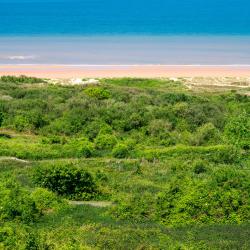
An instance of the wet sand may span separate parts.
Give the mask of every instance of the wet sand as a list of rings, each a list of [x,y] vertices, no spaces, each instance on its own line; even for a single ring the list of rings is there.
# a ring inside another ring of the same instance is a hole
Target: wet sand
[[[145,78],[166,77],[250,77],[250,65],[241,65],[193,65],[0,65],[0,75],[24,75],[48,78],[68,78],[77,77],[88,78],[92,77],[97,78],[124,77],[141,77]]]

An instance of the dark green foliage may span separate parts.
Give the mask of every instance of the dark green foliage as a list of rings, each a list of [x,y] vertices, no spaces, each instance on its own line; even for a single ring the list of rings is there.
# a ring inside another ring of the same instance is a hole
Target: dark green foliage
[[[4,120],[4,116],[2,112],[0,112],[0,127],[1,127]]]
[[[207,168],[205,162],[201,160],[197,160],[194,165],[193,170],[195,174],[200,174],[205,173],[207,172]]]
[[[22,75],[20,76],[4,76],[0,77],[0,82],[7,83],[21,83],[19,84],[24,83],[43,83],[44,81],[45,80],[34,77],[29,77]]]
[[[91,198],[97,194],[97,188],[93,178],[91,174],[85,171],[70,164],[71,165],[54,165],[36,169],[33,178],[35,183],[40,186],[48,189],[58,194],[59,195],[64,196],[75,199],[87,199],[87,200]]]

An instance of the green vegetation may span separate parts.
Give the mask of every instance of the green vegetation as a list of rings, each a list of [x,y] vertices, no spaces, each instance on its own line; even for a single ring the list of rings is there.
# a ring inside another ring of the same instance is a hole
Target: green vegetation
[[[248,96],[232,91],[223,91],[210,93],[188,90],[182,83],[168,80],[144,79],[101,79],[99,85],[78,86],[52,85],[41,79],[25,77],[8,77],[0,77],[0,249],[250,249],[250,217],[250,101]]]

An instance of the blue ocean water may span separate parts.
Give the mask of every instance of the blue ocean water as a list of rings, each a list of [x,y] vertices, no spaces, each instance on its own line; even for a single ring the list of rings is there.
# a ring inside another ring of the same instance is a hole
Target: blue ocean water
[[[207,64],[250,64],[250,0],[0,0],[0,64]]]
[[[250,35],[250,0],[0,0],[0,36],[40,35],[101,35],[106,34],[124,35],[128,34],[145,35],[187,34],[194,35],[200,34],[205,35],[209,34],[220,35]]]

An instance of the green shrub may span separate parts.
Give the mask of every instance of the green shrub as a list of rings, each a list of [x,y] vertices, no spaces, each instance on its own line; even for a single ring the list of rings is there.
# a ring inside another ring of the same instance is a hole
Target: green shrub
[[[62,144],[62,145],[66,143],[67,141],[65,137],[62,137],[54,135],[52,136],[50,136],[42,138],[42,143],[47,144]]]
[[[195,174],[201,174],[207,172],[207,168],[204,162],[205,161],[200,160],[196,160],[198,161],[195,161],[194,165],[193,170]]]
[[[225,169],[214,174],[213,178],[201,181],[196,181],[186,178],[185,181],[180,182],[171,182],[166,191],[160,192],[158,196],[156,213],[160,221],[167,225],[172,225],[177,226],[191,224],[199,224],[203,223],[208,224],[214,224],[223,223],[227,224],[236,223],[242,223],[250,220],[250,216],[249,212],[250,206],[249,200],[250,182],[247,176],[236,171],[225,168]]]
[[[117,143],[117,139],[116,138],[114,135],[106,134],[99,134],[96,138],[94,142],[95,142],[95,145],[97,149],[103,150],[108,149],[112,149],[115,144]]]
[[[232,117],[228,122],[225,127],[224,133],[229,143],[231,143],[238,146],[244,147],[249,149],[250,147],[250,119],[246,112],[245,112],[241,114],[240,114],[236,117]]]
[[[30,195],[28,191],[21,187],[16,183],[11,180],[0,184],[0,222],[3,221],[19,220],[25,223],[30,223],[35,221],[39,218],[40,214],[39,210],[37,207],[35,202]]]
[[[198,128],[196,133],[192,139],[191,144],[199,146],[208,144],[212,141],[215,145],[218,141],[219,144],[220,142],[219,132],[212,123],[207,123]]]
[[[91,122],[84,128],[84,132],[86,135],[90,140],[94,140],[99,133],[103,133],[107,134],[112,133],[112,128],[107,124],[101,120],[96,120]]]
[[[110,92],[107,90],[103,88],[99,87],[89,87],[83,92],[89,96],[100,100],[109,99],[111,96]]]
[[[4,116],[2,112],[0,112],[0,128],[2,125],[4,120]]]
[[[130,153],[130,149],[131,150],[129,146],[130,145],[128,145],[124,143],[119,143],[113,148],[112,155],[116,158],[125,158],[129,157]]]
[[[73,199],[90,199],[94,197],[97,193],[97,187],[91,174],[71,164],[66,165],[54,165],[37,168],[33,175],[34,183],[44,188],[47,188],[52,191],[59,195],[67,197]]]
[[[44,188],[36,188],[31,194],[31,198],[35,201],[37,209],[39,209],[40,212],[43,213],[49,210],[54,209],[58,209],[63,203],[56,195],[56,194]]]
[[[95,152],[94,145],[94,144],[88,141],[84,141],[80,143],[79,142],[78,151],[78,156],[81,157],[89,158],[93,156]]]
[[[206,159],[212,161],[216,163],[225,163],[229,164],[232,163],[237,162],[241,159],[242,155],[238,149],[232,146],[225,145],[209,146],[195,146],[197,147],[191,146],[178,145],[176,146],[163,148],[147,149],[142,152],[141,151],[141,156],[145,157],[149,160],[165,158],[178,157],[186,158],[190,159],[194,159],[198,157],[204,159]]]
[[[4,76],[0,77],[0,82],[7,83],[43,83],[46,82],[42,79],[34,77],[29,77],[22,75],[20,76]]]
[[[23,131],[31,129],[32,126],[31,125],[29,122],[28,118],[25,116],[21,115],[17,115],[14,120],[14,121],[13,125],[16,130],[20,132]]]

